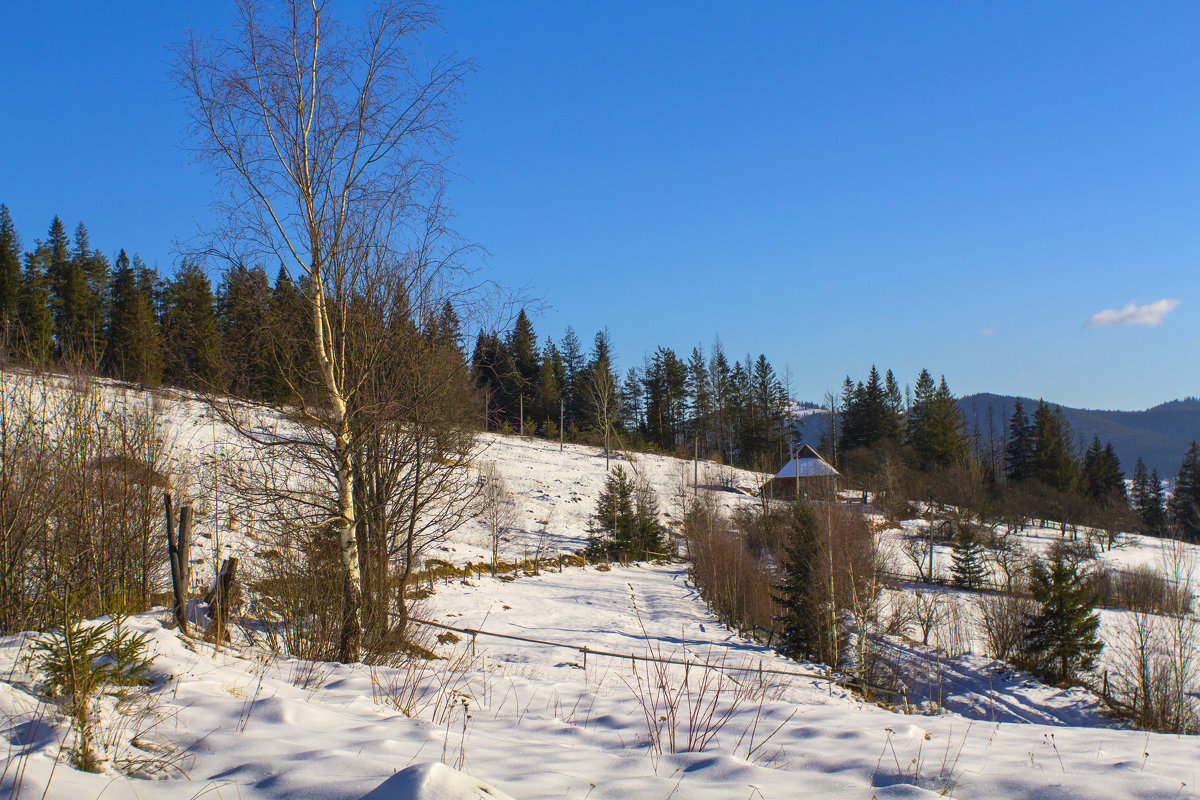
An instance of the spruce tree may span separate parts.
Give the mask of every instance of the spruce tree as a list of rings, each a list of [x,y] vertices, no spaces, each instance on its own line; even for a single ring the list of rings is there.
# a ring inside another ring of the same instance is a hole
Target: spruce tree
[[[1167,531],[1167,516],[1162,481],[1156,469],[1151,472],[1149,483],[1149,491],[1147,497],[1147,502],[1143,517],[1149,532],[1153,535],[1163,536]]]
[[[210,388],[220,382],[220,361],[214,298],[209,280],[197,264],[185,262],[166,289],[162,326],[165,352],[164,371],[167,378],[173,382],[198,388]]]
[[[635,482],[619,464],[607,477],[593,517],[587,551],[590,558],[625,559],[642,559],[665,553],[666,548],[665,532],[658,520],[657,499],[647,482]]]
[[[1170,520],[1180,536],[1194,541],[1200,538],[1200,447],[1194,439],[1182,461],[1175,483],[1169,506]]]
[[[21,285],[21,265],[20,240],[13,224],[9,210],[5,205],[0,204],[0,349],[6,349],[15,343],[18,321],[17,311]]]
[[[1035,438],[1034,428],[1023,408],[1020,400],[1016,400],[1009,422],[1004,465],[1006,481],[1011,484],[1018,484],[1033,477],[1033,458]]]
[[[1052,548],[1047,561],[1035,561],[1030,570],[1030,590],[1039,607],[1025,622],[1026,650],[1030,655],[1036,673],[1046,681],[1065,685],[1094,667],[1102,646],[1098,638],[1099,616],[1095,612],[1094,578],[1086,567],[1087,557],[1071,547],[1058,545]]]
[[[688,392],[692,433],[701,451],[707,452],[708,444],[708,436],[712,426],[713,402],[710,378],[704,353],[700,347],[694,347],[687,363]]]
[[[960,525],[954,540],[952,550],[952,574],[954,585],[973,590],[982,587],[987,575],[986,566],[984,562],[983,549],[970,525]]]
[[[39,242],[33,251],[26,254],[18,300],[19,342],[18,351],[24,359],[36,365],[45,365],[53,359],[54,325],[52,310],[52,297],[48,267],[51,257],[51,248]]]
[[[52,219],[48,234],[48,262],[46,268],[51,294],[51,306],[54,318],[54,334],[57,355],[66,356],[73,348],[72,334],[75,321],[80,314],[82,280],[75,270],[75,265],[70,253],[70,246],[64,223],[57,215]]]
[[[109,267],[107,258],[97,250],[91,250],[87,228],[80,222],[76,227],[72,272],[72,280],[76,281],[78,305],[75,318],[71,322],[72,348],[75,356],[90,364],[98,364],[103,355],[105,322],[108,309]]]
[[[125,251],[121,249],[112,273],[104,359],[102,365],[106,373],[123,380],[152,385],[161,380],[162,364],[161,342],[152,304],[146,288],[154,283],[148,275],[138,273],[146,269],[138,262],[131,262]]]
[[[275,401],[294,401],[303,393],[307,384],[306,379],[314,365],[310,307],[304,286],[292,281],[285,268],[281,267],[272,290],[269,317],[269,397]]]
[[[643,559],[666,555],[669,548],[665,530],[659,521],[659,513],[657,497],[647,480],[641,479],[636,482],[634,490],[634,517],[632,527],[633,538],[626,547],[626,551],[631,557]]]
[[[634,365],[627,370],[620,392],[620,426],[624,431],[635,432],[642,436],[646,436],[647,432],[644,401],[645,397],[645,373]]]
[[[1134,474],[1132,480],[1132,495],[1130,499],[1131,506],[1141,519],[1146,525],[1146,513],[1150,503],[1150,492],[1149,477],[1144,463],[1141,457],[1138,457],[1135,464]]]
[[[903,430],[903,399],[899,385],[891,370],[886,371],[884,386],[885,416],[882,421],[880,429],[881,439],[899,445]]]
[[[967,441],[963,434],[964,420],[943,376],[937,385],[928,370],[922,370],[915,385],[914,400],[909,416],[908,440],[920,468],[925,469],[949,466],[967,454]]]
[[[248,268],[239,264],[225,271],[216,299],[217,328],[220,344],[222,368],[227,390],[236,395],[257,399],[267,399],[272,393],[272,362],[270,320],[271,314],[271,291],[268,277],[261,267]]]
[[[818,563],[820,550],[815,517],[809,507],[800,501],[792,505],[792,517],[781,566],[781,582],[774,586],[772,596],[781,610],[777,620],[782,627],[780,651],[786,656],[793,659],[819,660],[821,655],[820,610],[815,601],[814,583],[821,580]]]
[[[1071,430],[1060,407],[1052,407],[1040,400],[1034,416],[1033,475],[1046,487],[1062,492],[1071,492],[1078,482],[1079,468],[1074,455]]]
[[[558,377],[562,369],[561,357],[552,341],[548,339],[542,355],[535,389],[533,406],[539,418],[543,420],[545,431],[549,436],[551,430],[557,431],[560,415],[561,390]]]
[[[568,325],[560,343],[560,351],[563,363],[564,379],[560,385],[564,402],[565,424],[570,428],[578,428],[582,426],[585,412],[585,405],[583,387],[585,363],[581,343],[572,326]]]
[[[526,414],[535,409],[533,402],[540,371],[540,361],[538,353],[537,337],[525,310],[521,309],[514,326],[505,344],[509,359],[507,366],[507,374],[503,375],[506,391],[513,406],[511,413],[517,415],[521,404],[520,399],[524,395]]]

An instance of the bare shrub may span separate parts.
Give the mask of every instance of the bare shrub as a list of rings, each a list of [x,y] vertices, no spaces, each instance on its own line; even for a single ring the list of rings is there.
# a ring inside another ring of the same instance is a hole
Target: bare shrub
[[[1006,590],[1011,592],[1018,581],[1028,568],[1030,561],[1028,551],[1012,535],[998,536],[993,535],[986,556],[987,560],[995,567],[995,571],[1003,576]]]
[[[1190,590],[1185,587],[1181,588],[1151,566],[1142,565],[1126,570],[1100,572],[1096,580],[1097,604],[1111,608],[1122,608],[1134,611],[1158,614],[1172,614],[1187,613],[1192,601]]]
[[[1035,610],[1036,605],[1032,598],[1022,593],[1004,593],[993,595],[981,595],[975,600],[983,641],[989,655],[998,660],[1021,664],[1024,652],[1024,619]]]
[[[927,535],[913,535],[905,538],[900,547],[901,553],[916,567],[918,579],[924,582],[931,582],[930,567],[929,568],[931,542]]]
[[[1110,696],[1125,707],[1137,725],[1150,730],[1167,730],[1171,676],[1170,661],[1166,645],[1166,631],[1154,614],[1144,611],[1135,611],[1122,619],[1110,644],[1109,663],[1112,675],[1109,685]]]
[[[772,629],[778,609],[770,594],[773,576],[770,564],[752,553],[743,543],[738,533],[710,496],[704,495],[690,507],[685,519],[684,532],[691,560],[691,574],[703,599],[722,622],[730,627]]]
[[[155,501],[164,487],[171,444],[161,429],[158,404],[103,396],[90,379],[67,380],[42,374],[5,373],[0,411],[0,628],[7,633],[22,627],[40,627],[61,622],[48,596],[73,596],[83,616],[96,616],[115,609],[138,610],[147,607],[164,578],[165,542]]]
[[[914,602],[913,619],[921,635],[921,645],[928,646],[930,636],[941,624],[945,611],[945,607],[939,594],[917,592]]]
[[[887,635],[898,636],[907,636],[909,631],[916,623],[916,599],[906,593],[902,594],[897,593],[892,596],[889,608],[889,615],[886,621],[884,631]]]
[[[971,624],[969,607],[955,602],[949,602],[944,605],[944,611],[940,625],[934,630],[936,646],[950,656],[955,657],[970,652],[970,632]]]
[[[497,466],[492,462],[486,462],[480,465],[479,473],[480,489],[477,497],[479,504],[479,515],[487,527],[492,553],[491,575],[495,578],[501,555],[502,544],[508,531],[517,525],[518,517],[513,498]]]

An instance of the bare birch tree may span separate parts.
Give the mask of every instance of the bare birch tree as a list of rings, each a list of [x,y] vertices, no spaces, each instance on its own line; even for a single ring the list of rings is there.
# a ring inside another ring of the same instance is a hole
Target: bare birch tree
[[[204,40],[193,33],[176,49],[175,76],[189,97],[195,150],[215,171],[228,196],[220,206],[227,224],[217,234],[213,250],[233,258],[278,261],[301,276],[307,289],[314,392],[295,392],[303,401],[300,412],[311,432],[309,440],[314,452],[304,459],[326,475],[328,517],[321,521],[336,532],[344,584],[344,611],[337,657],[346,662],[360,659],[362,580],[357,549],[352,414],[364,369],[348,362],[347,338],[352,302],[376,289],[380,270],[406,256],[406,234],[428,219],[440,185],[458,89],[470,66],[469,62],[422,56],[417,37],[437,23],[424,3],[384,2],[370,11],[360,27],[338,25],[324,0],[293,0],[271,5],[253,0],[242,0],[232,37]]]
[[[481,465],[479,472],[480,491],[478,495],[480,516],[487,528],[492,551],[491,575],[495,578],[501,553],[501,544],[505,536],[517,523],[517,516],[513,498],[499,469],[495,463],[487,462]]]

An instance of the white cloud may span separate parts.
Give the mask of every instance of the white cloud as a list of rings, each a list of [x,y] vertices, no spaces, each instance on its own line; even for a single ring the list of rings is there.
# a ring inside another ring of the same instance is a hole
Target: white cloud
[[[1122,309],[1106,309],[1095,314],[1084,323],[1084,327],[1095,327],[1115,325],[1139,325],[1158,326],[1167,314],[1179,306],[1181,300],[1164,298],[1152,303],[1140,306],[1132,302]]]
[[[990,327],[980,329],[980,334],[983,336],[990,336],[994,333],[994,329]]]

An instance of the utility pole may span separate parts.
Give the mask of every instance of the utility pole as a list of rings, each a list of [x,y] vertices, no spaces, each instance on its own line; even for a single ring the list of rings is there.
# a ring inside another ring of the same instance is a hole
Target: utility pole
[[[560,439],[560,452],[563,452],[564,434],[563,424],[565,419],[565,405],[564,401],[560,396],[560,423],[559,427]]]
[[[798,502],[800,497],[800,489],[798,467],[795,454],[794,443],[789,443],[790,462],[794,473],[794,496],[796,501]]]
[[[523,402],[523,393],[519,399],[519,414],[520,418],[519,427],[519,435],[523,437],[524,435],[524,425]]]
[[[698,429],[694,433],[694,466],[693,495],[695,498],[698,494]]]

